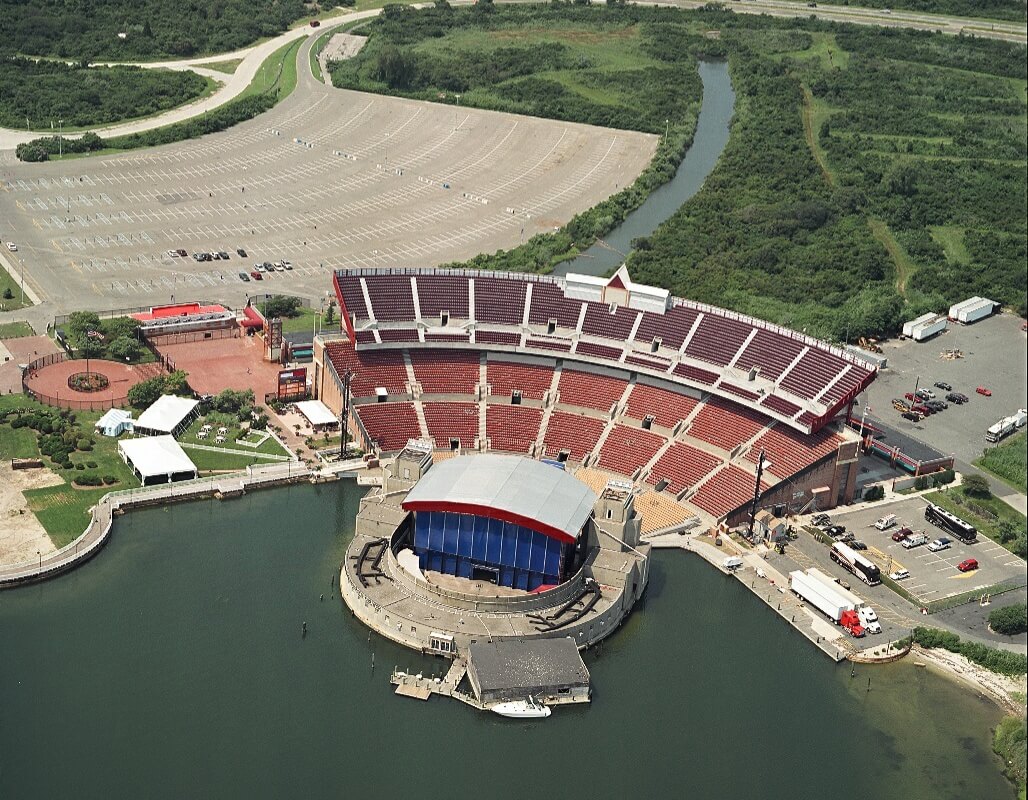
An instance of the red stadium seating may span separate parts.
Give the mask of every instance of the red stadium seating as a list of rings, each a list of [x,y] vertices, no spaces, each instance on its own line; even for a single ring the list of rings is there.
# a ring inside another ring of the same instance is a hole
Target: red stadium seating
[[[759,437],[745,457],[755,464],[758,460],[761,449],[765,450],[765,456],[771,463],[769,471],[780,478],[787,478],[803,470],[838,449],[844,440],[829,430],[822,430],[815,434],[805,435],[781,425],[777,425]]]
[[[556,319],[558,325],[567,328],[576,329],[583,302],[579,300],[570,300],[564,297],[563,291],[555,284],[547,282],[533,282],[532,289],[531,307],[529,318],[530,323],[544,325],[551,319]]]
[[[762,405],[786,417],[791,417],[799,411],[800,407],[774,394],[765,397],[763,401]]]
[[[751,326],[733,319],[719,317],[713,314],[705,314],[685,351],[687,355],[720,366],[726,366],[732,359],[751,331]]]
[[[570,450],[571,460],[582,461],[586,455],[592,451],[606,426],[605,420],[555,410],[551,415],[544,438],[547,456],[554,459],[561,450]]]
[[[639,428],[618,424],[613,429],[605,441],[601,449],[598,463],[602,467],[626,476],[631,476],[641,467],[652,459],[666,440],[657,434]]]
[[[369,435],[383,452],[390,452],[402,449],[407,443],[409,439],[422,437],[417,415],[412,403],[375,403],[353,407],[355,411],[363,423]]]
[[[473,449],[479,436],[479,407],[477,403],[465,403],[461,402],[443,403],[425,402],[423,408],[429,436],[435,439],[437,449],[448,449],[451,438],[459,438],[462,449]]]
[[[712,398],[707,402],[694,419],[688,430],[689,436],[714,445],[729,452],[758,433],[768,422],[767,418],[742,406],[717,398]]]
[[[565,339],[551,339],[529,338],[526,341],[526,347],[558,351],[569,352],[572,344],[571,340]]]
[[[369,316],[361,285],[359,276],[352,272],[336,272],[336,283],[338,287],[338,293],[341,297],[347,313],[361,320],[367,320]]]
[[[521,338],[521,334],[518,332],[477,330],[475,334],[475,340],[477,344],[503,344],[516,346],[520,344]]]
[[[469,280],[468,276],[438,274],[427,278],[417,277],[417,287],[420,310],[423,318],[431,319],[440,316],[441,312],[448,311],[451,317],[458,319],[468,319]]]
[[[425,394],[458,394],[473,395],[479,380],[479,366],[480,356],[477,351],[471,351],[443,349],[437,350],[411,349],[410,355],[415,375]]]
[[[723,463],[721,459],[704,451],[681,442],[676,442],[658,459],[647,479],[648,483],[655,485],[665,479],[669,481],[668,489],[676,494],[695,485]]]
[[[351,383],[351,394],[353,398],[375,397],[377,387],[384,387],[390,395],[406,394],[408,377],[404,363],[402,350],[369,350],[355,351],[348,342],[330,342],[326,344],[326,353],[341,378],[348,368],[354,373]]]
[[[576,353],[584,355],[594,356],[612,361],[618,361],[623,353],[623,349],[580,340],[576,349]]]
[[[663,315],[649,313],[645,313],[636,334],[635,341],[649,345],[656,338],[661,338],[664,346],[677,351],[681,346],[692,327],[698,314],[697,310],[681,305],[677,305],[670,309]]]
[[[523,406],[503,405],[491,405],[487,406],[487,436],[490,440],[491,449],[495,450],[518,453],[528,453],[538,436],[543,414],[541,409]]]
[[[700,400],[669,390],[655,387],[637,382],[630,395],[626,407],[626,416],[640,420],[644,419],[647,415],[653,415],[657,424],[667,428],[672,428],[681,420],[685,419],[693,410]]]
[[[403,343],[416,343],[420,341],[416,330],[412,329],[383,329],[378,332],[382,342],[387,342],[394,343],[398,342]]]
[[[606,412],[621,398],[627,385],[626,380],[569,369],[563,369],[558,385],[560,403],[568,405],[597,409]]]
[[[718,519],[749,502],[752,498],[756,479],[755,475],[747,472],[732,464],[714,474],[690,499],[690,502]],[[762,480],[761,491],[768,487]]]
[[[583,324],[583,332],[599,336],[616,341],[624,341],[628,339],[635,321],[641,312],[625,307],[618,307],[613,315],[608,306],[598,303],[590,303]]]
[[[477,275],[474,277],[475,317],[478,321],[500,324],[519,325],[523,322],[527,282],[515,281],[500,278]]]
[[[523,398],[541,400],[551,384],[554,367],[548,367],[495,360],[489,359],[488,364],[487,380],[491,387],[491,395],[496,396],[511,396],[514,390],[521,390]]]
[[[390,274],[366,275],[365,280],[371,300],[375,317],[380,320],[414,320],[414,308],[410,275],[401,274]]]
[[[747,370],[755,366],[760,368],[760,376],[772,380],[777,379],[788,366],[803,349],[802,343],[759,328],[756,334],[735,363],[736,368]]]

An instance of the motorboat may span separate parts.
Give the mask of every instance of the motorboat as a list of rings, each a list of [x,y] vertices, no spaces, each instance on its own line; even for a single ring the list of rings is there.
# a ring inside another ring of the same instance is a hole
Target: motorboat
[[[498,703],[490,707],[493,712],[505,717],[514,718],[541,718],[550,717],[551,709],[530,696],[525,700],[518,700]]]

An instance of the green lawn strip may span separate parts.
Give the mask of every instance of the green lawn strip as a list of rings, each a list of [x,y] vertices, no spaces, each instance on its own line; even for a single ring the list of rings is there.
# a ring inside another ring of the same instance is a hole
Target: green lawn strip
[[[973,463],[1023,494],[1028,493],[1028,432],[1023,431],[1005,442],[993,447],[987,447],[983,455]]]
[[[202,473],[245,469],[247,466],[277,463],[262,458],[258,455],[248,456],[229,453],[200,450],[190,448],[185,451],[197,468]]]
[[[934,492],[924,495],[925,499],[940,506],[975,526],[980,534],[1000,544],[1012,552],[1016,539],[1006,543],[1001,542],[998,531],[999,523],[1005,520],[1017,526],[1023,532],[1028,521],[1025,517],[1002,500],[995,496],[983,499],[965,497],[959,488],[946,491]],[[969,502],[991,514],[991,517],[982,516],[967,506]]]
[[[258,69],[253,79],[244,91],[232,100],[237,100],[269,91],[278,90],[278,102],[290,94],[296,85],[296,54],[304,39],[297,39],[282,46],[269,55]]]
[[[885,248],[889,254],[896,269],[896,287],[901,294],[905,294],[907,285],[916,269],[916,265],[893,235],[887,224],[880,219],[868,218],[868,225],[873,235]]]
[[[239,58],[220,61],[197,64],[198,67],[215,70],[227,74],[234,74],[238,67],[244,59]]]
[[[250,452],[258,455],[289,456],[290,454],[284,450],[274,437],[270,437],[258,447],[252,448],[237,443],[237,439],[241,437],[243,430],[238,421],[231,419],[230,415],[215,412],[196,420],[176,439],[182,444],[192,444]],[[213,430],[204,440],[196,436],[204,424],[209,424],[213,426]],[[219,427],[226,427],[225,442],[219,444],[214,441]],[[201,451],[189,450],[191,457],[193,453]]]
[[[0,340],[21,338],[35,335],[35,332],[29,323],[21,321],[0,323]],[[3,301],[0,301],[1,306]]]
[[[0,311],[11,311],[26,307],[33,305],[26,294],[24,304],[22,301],[22,291],[21,287],[6,270],[3,266],[0,266]],[[13,297],[4,300],[4,295],[8,290]],[[0,338],[4,338],[1,333]]]
[[[948,259],[953,262],[968,264],[970,260],[970,256],[964,242],[964,228],[952,225],[930,227],[932,237],[944,250]]]
[[[8,424],[0,424],[0,458],[5,460],[16,458],[32,458],[38,456],[37,439],[34,431],[26,427],[15,429]]]

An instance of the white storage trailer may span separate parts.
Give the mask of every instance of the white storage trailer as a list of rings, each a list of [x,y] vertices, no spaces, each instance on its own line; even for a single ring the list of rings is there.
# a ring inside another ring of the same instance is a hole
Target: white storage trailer
[[[837,582],[831,576],[816,568],[810,568],[805,571],[807,575],[832,590],[844,600],[850,603],[855,610],[866,604],[861,598],[843,587]]]
[[[938,315],[934,313],[927,313],[913,320],[904,323],[903,325],[902,332],[904,336],[912,337],[914,328],[935,319]]]
[[[932,315],[932,318],[916,325],[912,326],[909,337],[915,341],[919,342],[923,342],[944,331],[948,325],[948,321],[946,317],[942,315]]]
[[[948,317],[953,320],[963,324],[971,324],[992,315],[999,304],[989,299],[976,296],[950,307]]]
[[[855,610],[854,605],[831,588],[803,572],[797,570],[790,573],[791,588],[798,596],[836,622],[840,620],[844,612]]]

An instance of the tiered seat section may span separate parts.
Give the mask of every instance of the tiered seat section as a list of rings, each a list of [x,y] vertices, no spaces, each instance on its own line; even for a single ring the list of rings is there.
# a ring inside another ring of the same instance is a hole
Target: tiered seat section
[[[759,367],[761,376],[771,380],[776,380],[803,349],[804,345],[799,342],[759,328],[756,334],[741,354],[735,365],[739,369],[748,370],[752,367]]]
[[[365,280],[375,316],[378,320],[398,320],[409,321],[415,318],[410,276],[403,274],[381,274],[365,276]]]
[[[630,394],[626,407],[626,416],[640,420],[649,415],[653,415],[657,424],[667,428],[672,428],[681,420],[686,419],[699,402],[697,399],[675,392],[641,383],[637,383]]]
[[[627,385],[626,380],[564,368],[558,383],[560,404],[597,409],[606,412],[621,398]]]
[[[712,398],[707,402],[694,419],[688,430],[690,436],[725,450],[729,452],[757,434],[768,422],[767,418],[754,411],[718,398]]]
[[[608,306],[598,303],[589,303],[583,324],[583,332],[599,336],[616,341],[624,341],[628,339],[635,321],[640,312],[636,310],[623,307],[617,307],[615,313],[611,314]]]
[[[612,361],[618,361],[623,351],[621,348],[612,347],[591,342],[579,341],[576,351],[579,354],[592,356]]]
[[[528,453],[538,436],[543,414],[541,409],[523,406],[503,405],[488,405],[487,410],[487,436],[490,440],[492,450],[520,453]]]
[[[757,440],[746,455],[747,460],[757,463],[762,448],[771,463],[769,471],[781,478],[787,478],[801,471],[838,449],[843,440],[836,434],[826,429],[810,435],[805,435],[780,425],[776,425]]]
[[[390,452],[402,449],[410,439],[423,437],[413,403],[405,403],[377,403],[353,407],[371,438],[383,452]]]
[[[467,276],[439,274],[428,278],[418,277],[417,282],[420,309],[423,318],[439,317],[442,311],[447,311],[453,318],[467,319],[469,303],[469,280]],[[373,305],[375,300],[373,295]]]
[[[648,483],[655,485],[665,479],[669,481],[668,489],[676,494],[695,485],[722,464],[722,460],[704,451],[684,443],[676,442],[658,459],[647,479]]]
[[[606,425],[604,420],[558,411],[554,411],[551,415],[544,438],[548,457],[555,458],[561,450],[569,450],[571,460],[582,461],[587,454],[593,450]]]
[[[511,396],[514,390],[521,391],[523,398],[541,400],[551,384],[553,373],[553,367],[548,367],[495,360],[489,359],[488,364],[487,380],[491,387],[491,395],[496,396]]]
[[[640,344],[648,345],[656,338],[661,338],[663,346],[675,350],[679,349],[694,324],[699,312],[691,308],[677,305],[663,315],[649,313],[645,313],[636,334],[635,341]]]
[[[512,325],[519,325],[523,322],[526,290],[526,282],[476,275],[474,279],[475,309],[476,321]]]
[[[408,378],[401,350],[367,350],[356,352],[348,342],[329,342],[326,346],[327,354],[341,378],[348,368],[354,373],[351,383],[351,396],[355,399],[375,396],[377,387],[384,387],[390,395],[405,394]]]
[[[582,301],[565,299],[562,288],[554,283],[546,282],[535,282],[532,286],[532,294],[529,318],[530,323],[544,325],[551,319],[556,319],[558,326],[569,328],[576,328],[581,311]]]
[[[346,309],[347,313],[362,321],[369,318],[368,310],[361,287],[359,276],[349,272],[335,274],[338,290]]]
[[[463,449],[473,449],[479,436],[479,408],[477,403],[464,403],[460,402],[446,403],[425,402],[423,408],[429,436],[435,439],[437,448],[444,449],[449,447],[450,438],[458,438]]]
[[[608,436],[601,449],[598,462],[600,466],[630,477],[641,467],[652,459],[666,440],[655,433],[626,425],[616,424]]]
[[[772,394],[765,398],[762,405],[786,417],[791,417],[801,410],[799,406],[776,395]]]
[[[410,356],[415,375],[425,394],[474,394],[479,380],[479,353],[460,350],[411,349]]]
[[[409,329],[383,329],[378,332],[383,343],[415,343],[419,341],[417,330]]]
[[[782,388],[804,398],[812,399],[818,395],[831,380],[848,366],[847,362],[830,353],[813,349],[805,353],[780,384]],[[845,382],[845,387],[840,387],[838,382],[822,401],[828,403],[845,395],[846,391],[856,385],[866,372],[859,370],[850,380]]]
[[[745,504],[752,499],[756,477],[737,466],[731,465],[715,473],[690,499],[690,502],[718,519]],[[768,487],[761,481],[762,492]]]
[[[521,336],[520,332],[477,330],[475,334],[475,340],[477,344],[492,344],[511,345],[516,346],[520,344]]]
[[[685,352],[690,356],[718,366],[725,366],[730,362],[744,342],[752,329],[749,324],[707,313],[700,322]]]

